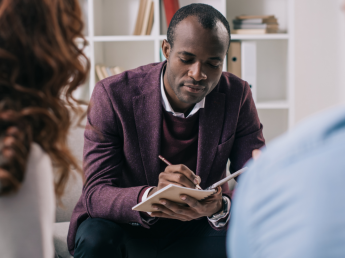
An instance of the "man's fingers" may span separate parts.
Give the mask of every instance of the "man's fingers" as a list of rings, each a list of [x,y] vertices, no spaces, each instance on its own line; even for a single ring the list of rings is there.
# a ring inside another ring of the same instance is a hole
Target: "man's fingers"
[[[181,215],[188,217],[192,217],[191,211],[189,207],[188,206],[184,206],[184,204],[179,204],[175,202],[171,202],[171,201],[164,199],[162,199],[159,201],[161,205],[162,205],[166,208],[173,212],[174,214]]]
[[[161,212],[152,212],[151,215],[151,217],[157,217],[170,219],[174,219],[182,221],[189,221],[193,219],[184,216],[178,215],[171,216],[165,213]]]
[[[197,184],[200,184],[201,180],[201,178],[200,177],[195,175],[193,171],[190,170],[187,166],[180,164],[178,165],[173,165],[169,166],[166,168],[166,172],[171,173],[184,175],[184,177],[188,179],[191,182],[186,184],[189,186],[186,187],[195,188],[196,183]],[[186,183],[186,181],[184,182]]]
[[[200,207],[200,203],[196,199],[191,197],[187,195],[181,195],[180,197],[187,205],[188,203],[188,206],[194,209],[198,209]]]
[[[184,174],[178,173],[173,173],[169,176],[171,176],[168,181],[177,182],[183,186],[183,187],[194,188],[195,188],[195,184],[187,178]]]
[[[158,212],[161,212],[166,214],[170,216],[174,216],[175,213],[169,209],[162,205],[155,204],[151,207],[154,209]]]
[[[261,153],[261,150],[257,149],[256,149],[252,151],[252,156],[254,160],[256,160],[260,157]]]

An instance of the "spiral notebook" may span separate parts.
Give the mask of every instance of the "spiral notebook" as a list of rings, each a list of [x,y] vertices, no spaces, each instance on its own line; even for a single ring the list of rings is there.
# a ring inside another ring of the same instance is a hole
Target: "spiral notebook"
[[[206,198],[216,192],[217,191],[213,189],[211,190],[201,190],[183,187],[171,184],[170,184],[158,191],[142,202],[133,207],[132,206],[132,210],[147,212],[152,212],[157,210],[152,209],[152,204],[159,204],[159,200],[161,199],[165,199],[184,204],[184,203],[186,203],[181,200],[180,195],[184,194],[192,197],[198,200],[201,200]]]

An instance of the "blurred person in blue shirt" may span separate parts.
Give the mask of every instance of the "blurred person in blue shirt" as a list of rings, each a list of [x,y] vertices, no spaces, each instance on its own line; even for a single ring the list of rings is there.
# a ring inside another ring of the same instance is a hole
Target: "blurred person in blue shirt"
[[[229,258],[254,258],[258,257],[269,258],[326,258],[345,257],[345,107],[339,107],[315,116],[300,125],[294,130],[277,139],[269,145],[255,162],[248,162],[249,170],[241,176],[231,209],[231,220],[227,240],[227,250]]]
[[[293,131],[281,137],[268,146],[256,161],[249,164],[250,169],[241,176],[235,195],[232,207],[230,229],[228,233],[227,244],[228,255],[232,258],[260,257],[269,258],[301,257],[306,258],[322,258],[345,257],[345,107],[330,110],[314,117],[299,126]]]

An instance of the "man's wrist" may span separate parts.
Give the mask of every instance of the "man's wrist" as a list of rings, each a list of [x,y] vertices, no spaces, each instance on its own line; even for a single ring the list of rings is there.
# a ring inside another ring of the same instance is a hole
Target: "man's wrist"
[[[156,192],[157,188],[158,187],[152,187],[148,193],[147,197],[148,197]]]
[[[208,219],[213,220],[215,221],[223,218],[227,216],[228,215],[229,205],[230,205],[229,201],[227,197],[222,196],[222,205],[220,210],[211,216],[208,217]]]

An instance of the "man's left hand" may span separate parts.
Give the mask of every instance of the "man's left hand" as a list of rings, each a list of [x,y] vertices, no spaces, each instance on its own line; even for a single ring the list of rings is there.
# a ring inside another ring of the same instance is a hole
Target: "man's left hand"
[[[207,216],[209,217],[218,212],[222,209],[222,188],[218,186],[216,193],[209,197],[201,201],[196,200],[196,199],[186,195],[180,195],[181,200],[185,202],[189,206],[183,206],[175,202],[164,199],[160,199],[160,204],[154,204],[153,208],[157,210],[156,212],[152,212],[151,217],[157,217],[173,219],[177,219],[183,221],[190,221],[202,217]]]

